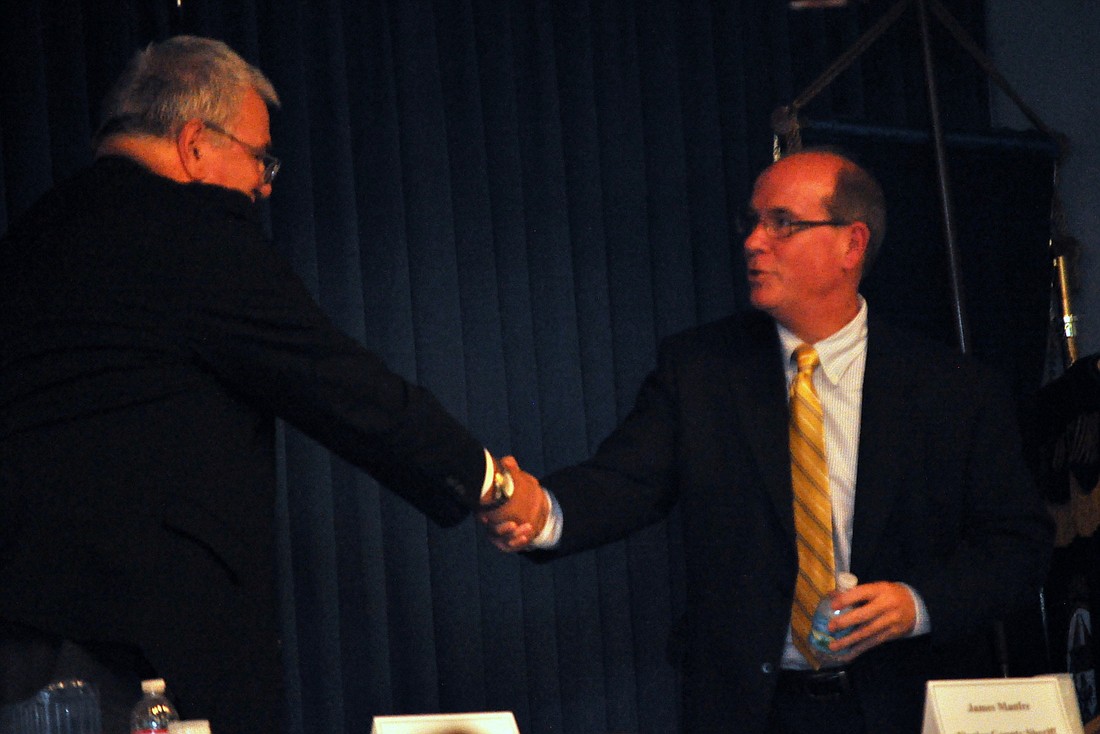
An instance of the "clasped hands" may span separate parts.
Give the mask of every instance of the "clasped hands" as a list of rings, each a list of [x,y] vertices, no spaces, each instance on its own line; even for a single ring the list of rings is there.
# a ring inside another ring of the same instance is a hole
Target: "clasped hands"
[[[491,542],[499,549],[506,552],[519,551],[525,549],[544,527],[550,512],[549,498],[536,477],[522,470],[513,456],[505,456],[499,463],[508,471],[514,484],[513,494],[509,500],[496,509],[477,511],[478,518],[487,528]]]

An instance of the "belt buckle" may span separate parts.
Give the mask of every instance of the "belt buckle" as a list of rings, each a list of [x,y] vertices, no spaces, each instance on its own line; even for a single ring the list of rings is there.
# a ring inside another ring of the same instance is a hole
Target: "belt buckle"
[[[843,669],[834,670],[824,669],[809,674],[802,680],[804,692],[810,697],[816,700],[834,700],[851,692],[851,682],[847,670]]]

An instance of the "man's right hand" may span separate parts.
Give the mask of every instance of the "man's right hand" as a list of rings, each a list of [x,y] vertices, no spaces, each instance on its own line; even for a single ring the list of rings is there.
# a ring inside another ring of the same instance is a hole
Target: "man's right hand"
[[[511,552],[525,549],[541,531],[547,520],[550,510],[549,498],[536,478],[519,467],[514,457],[508,456],[500,460],[501,465],[509,472],[514,483],[514,490],[510,499],[504,504],[493,510],[482,511],[477,514],[482,523],[486,525],[492,542],[502,551]]]

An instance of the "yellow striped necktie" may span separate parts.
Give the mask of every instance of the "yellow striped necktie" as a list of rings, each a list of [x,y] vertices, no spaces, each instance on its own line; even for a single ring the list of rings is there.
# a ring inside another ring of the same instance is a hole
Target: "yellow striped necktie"
[[[791,385],[789,438],[793,495],[793,505],[799,567],[791,618],[792,638],[797,648],[814,668],[819,668],[819,663],[808,645],[807,639],[815,609],[822,597],[835,588],[835,574],[831,501],[824,441],[823,409],[812,383],[813,371],[820,363],[817,351],[803,343],[793,352],[799,369]]]

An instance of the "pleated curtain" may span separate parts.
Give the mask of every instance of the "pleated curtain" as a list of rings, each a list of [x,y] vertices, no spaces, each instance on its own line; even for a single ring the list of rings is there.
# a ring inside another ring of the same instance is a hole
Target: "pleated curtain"
[[[661,337],[746,306],[735,212],[747,202],[753,177],[771,159],[771,111],[794,96],[883,11],[885,3],[857,3],[840,10],[791,12],[783,2],[705,0],[21,0],[0,12],[0,232],[53,183],[88,163],[99,100],[132,52],[153,40],[187,32],[221,38],[269,74],[284,102],[273,116],[274,148],[284,163],[266,214],[273,239],[334,320],[402,374],[432,390],[496,455],[512,454],[536,475],[586,458],[629,409]],[[525,734],[677,731],[678,681],[666,647],[683,607],[682,543],[676,515],[614,545],[541,567],[492,549],[474,521],[441,531],[372,480],[288,426],[281,428],[278,563],[291,730],[298,734],[367,733],[372,715],[511,709]],[[878,124],[926,126],[918,42],[911,27],[893,31],[811,108],[821,117]],[[947,121],[954,126],[987,127],[985,81],[939,36]],[[966,27],[981,38],[981,3],[952,3]]]

